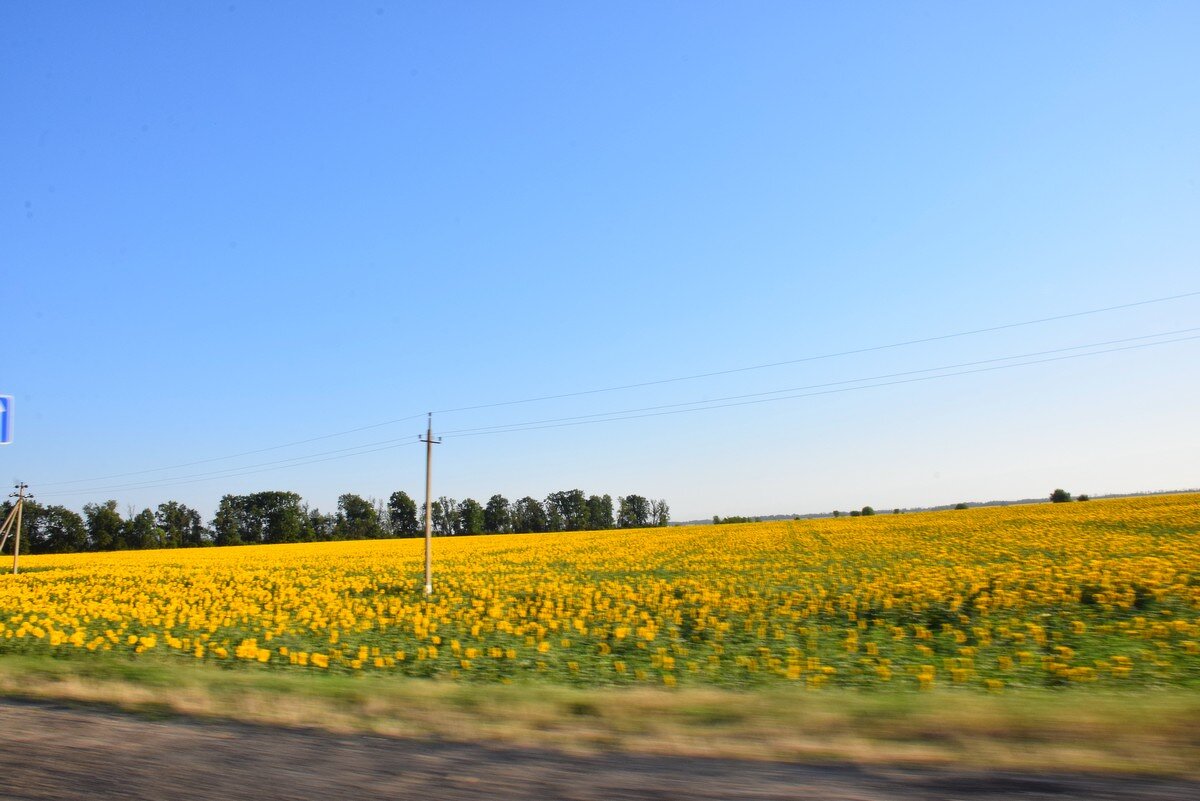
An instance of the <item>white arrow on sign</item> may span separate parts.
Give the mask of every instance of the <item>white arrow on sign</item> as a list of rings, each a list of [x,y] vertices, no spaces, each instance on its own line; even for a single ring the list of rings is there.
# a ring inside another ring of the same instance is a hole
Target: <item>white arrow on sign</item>
[[[12,444],[13,422],[13,396],[7,395],[0,395],[0,445]]]

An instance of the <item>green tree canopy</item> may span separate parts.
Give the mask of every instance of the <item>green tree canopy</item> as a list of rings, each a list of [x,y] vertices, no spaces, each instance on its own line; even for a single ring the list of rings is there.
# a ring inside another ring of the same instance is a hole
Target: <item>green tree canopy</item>
[[[484,511],[484,530],[491,533],[508,533],[512,527],[509,501],[503,495],[495,494],[488,501]]]
[[[179,502],[169,501],[159,505],[155,513],[156,526],[164,532],[163,547],[196,547],[204,544],[210,537],[210,533],[204,525],[200,513]]]
[[[148,508],[143,510],[126,521],[124,539],[127,546],[131,549],[162,548],[165,540],[165,532],[158,526],[153,512]]]
[[[443,496],[431,503],[433,533],[442,536],[452,536],[458,531],[458,504],[454,499]]]
[[[117,508],[117,501],[109,500],[101,504],[90,503],[83,506],[89,549],[96,551],[107,551],[124,547],[124,522]]]
[[[545,503],[548,518],[558,524],[562,530],[571,531],[581,531],[589,528],[589,508],[584,491],[577,489],[567,491],[560,491],[552,493],[548,496]]]
[[[393,536],[402,537],[414,537],[419,535],[422,531],[417,511],[417,504],[405,491],[398,491],[391,494],[388,503],[388,510]]]
[[[87,542],[87,530],[83,519],[78,513],[59,505],[44,506],[32,500],[25,500],[22,510],[21,534],[21,553],[69,553],[85,549]],[[7,504],[3,512],[5,517],[12,504]],[[15,543],[10,539],[8,548],[15,547]]]
[[[539,533],[548,531],[545,510],[540,502],[530,496],[526,496],[515,502],[512,508],[512,527],[514,532],[521,533]]]
[[[123,518],[115,500],[85,504],[83,516],[59,506],[44,507],[29,499],[25,508],[24,549],[47,552],[105,551],[119,549],[196,547],[206,545],[267,544],[420,535],[424,524],[423,509],[404,491],[393,492],[386,503],[350,493],[341,495],[334,515],[309,508],[295,492],[263,491],[244,495],[224,494],[208,527],[199,511],[172,499],[138,512],[131,508]],[[469,498],[460,503],[443,496],[432,503],[433,528],[440,535],[599,529],[667,525],[670,512],[665,500],[650,500],[637,494],[620,497],[615,515],[613,495],[586,495],[580,489],[553,492],[542,503],[528,495],[511,504],[503,495],[494,494],[485,505]],[[0,502],[0,515],[12,506]]]
[[[660,527],[665,527],[669,524],[670,516],[669,506],[665,500],[661,499],[650,502],[650,521],[652,525]]]
[[[311,538],[311,531],[308,527],[308,518],[299,495],[293,492],[265,491],[246,495],[227,495],[222,497],[213,524],[215,544],[223,545],[278,543],[297,542]]]
[[[618,498],[619,507],[617,525],[621,528],[641,528],[650,526],[651,510],[650,502],[644,497],[639,495],[629,495]]]
[[[601,496],[595,495],[590,496],[587,501],[589,526],[596,530],[606,530],[614,527],[614,507],[611,495],[606,494]]]
[[[337,520],[334,529],[334,537],[339,540],[358,539],[377,539],[385,535],[379,521],[377,511],[374,504],[358,495],[349,493],[339,496]]]
[[[485,510],[479,502],[468,497],[458,505],[457,526],[457,533],[465,535],[476,535],[484,532]]]

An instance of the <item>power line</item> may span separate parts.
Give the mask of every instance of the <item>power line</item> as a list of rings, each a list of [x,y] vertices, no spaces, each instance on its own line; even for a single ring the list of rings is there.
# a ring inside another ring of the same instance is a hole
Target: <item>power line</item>
[[[1200,290],[1167,296],[965,331],[822,354],[788,360],[607,387],[446,409],[435,412],[446,414],[613,392],[772,368],[885,350],[1069,319],[1184,299],[1200,295]],[[418,419],[426,414],[419,413],[336,432],[251,450],[159,467],[57,482],[46,482],[39,485],[45,487],[65,486],[161,472],[234,459],[315,442]]]
[[[80,491],[101,492],[143,488],[160,484],[162,482],[221,475],[230,472],[275,465],[290,466],[285,463],[357,450],[396,443],[406,443],[412,440],[412,435],[362,444],[345,448],[307,454],[290,458],[197,473],[175,476],[169,476],[102,487],[95,487]],[[46,494],[65,494],[66,489]]]
[[[448,436],[521,427],[531,425],[598,418],[689,406],[702,406],[722,402],[823,388],[946,370],[1052,354],[1200,331],[1197,327],[1041,351],[893,373],[745,394],[565,417],[453,430],[443,433]],[[277,460],[179,476],[165,476],[161,478],[78,490],[73,492],[61,491],[48,494],[78,494],[151,488],[172,485],[164,482],[182,481],[210,476],[223,477],[231,472],[276,465],[289,466],[288,462],[300,462],[327,455],[346,453],[406,441],[408,437],[384,440]]]
[[[294,464],[269,467],[262,469],[231,473],[187,480],[174,480],[164,483],[142,485],[136,489],[159,489],[214,480],[262,473],[282,469],[349,458],[419,444],[416,440],[341,455],[303,461]],[[71,490],[43,493],[43,497],[50,496],[54,497],[98,493],[106,489],[93,489]]]
[[[1165,297],[1000,325],[941,335],[860,348],[749,366],[594,389],[439,410],[435,413],[444,414],[597,394],[719,376],[879,351],[1016,328],[1182,299],[1200,295],[1200,290]]]
[[[1181,337],[1048,358],[1031,359],[1032,357],[1200,331],[1197,327],[1043,351],[861,378],[697,401],[621,410],[570,417],[539,420],[446,432],[444,436],[450,438],[510,433],[645,418],[810,397],[952,377],[1066,360],[1200,339],[1200,335]],[[250,470],[241,468],[175,477],[159,481],[44,493],[45,496],[63,496],[135,489],[157,489],[253,474],[353,457],[416,444],[421,440],[399,442],[393,439],[249,466],[265,468]],[[946,370],[958,371],[911,378],[900,377]],[[998,362],[1011,362],[1017,359],[1030,359],[1010,364],[994,364]],[[760,396],[794,393],[777,397]],[[976,367],[970,370],[957,370],[961,367]],[[994,365],[989,367],[977,367],[984,364]]]
[[[455,438],[519,432],[662,416],[749,405],[825,395],[939,379],[971,374],[1087,357],[1128,350],[1141,349],[1160,345],[1200,339],[1199,335],[1146,343],[1083,353],[981,368],[937,375],[903,379],[851,387],[846,387],[777,397],[716,404],[687,409],[678,409],[583,420],[571,422],[535,421],[497,430],[478,430],[454,434],[447,433],[445,438]]]
[[[82,483],[159,472],[232,459],[258,454],[337,437],[407,421],[422,417],[423,413],[367,425],[343,431],[237,453],[155,468],[65,481],[43,483],[38,486],[57,486]]]
[[[960,368],[1047,355],[1170,336],[1199,331],[1199,326],[1171,331],[1092,343],[1067,347],[920,369],[759,392],[712,398],[704,400],[664,404],[620,410],[532,421],[452,430],[442,433],[446,436],[455,436],[460,434],[518,427],[528,425],[605,417],[616,415],[707,404],[843,385]]]

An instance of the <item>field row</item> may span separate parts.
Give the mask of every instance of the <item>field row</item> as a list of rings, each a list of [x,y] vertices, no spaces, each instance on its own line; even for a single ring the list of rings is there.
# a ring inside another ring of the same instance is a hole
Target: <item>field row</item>
[[[1173,496],[830,520],[521,536],[450,538],[435,540],[436,592],[430,600],[421,595],[421,542],[400,540],[29,557],[20,576],[0,576],[0,651],[82,658],[96,652],[244,665],[250,669],[386,672],[490,681],[535,677],[576,684],[703,683],[733,686],[799,682],[813,688],[830,685],[927,687],[950,683],[996,689],[1008,686],[1193,684],[1200,672],[1200,495]]]

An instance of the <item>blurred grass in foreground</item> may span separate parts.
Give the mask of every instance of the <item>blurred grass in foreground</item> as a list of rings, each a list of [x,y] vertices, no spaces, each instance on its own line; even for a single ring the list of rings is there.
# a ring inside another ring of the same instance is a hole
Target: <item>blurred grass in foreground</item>
[[[82,661],[7,655],[0,660],[0,695],[99,706],[146,715],[233,720],[258,724],[586,752],[605,751],[778,760],[968,766],[1039,771],[1119,772],[1200,778],[1200,695],[1179,688],[1117,692],[1030,690],[993,694],[947,687],[922,694],[835,689],[813,693],[789,687],[759,688],[754,693],[716,688],[586,688],[530,683],[495,685],[363,675],[334,675],[235,670],[106,656]]]

